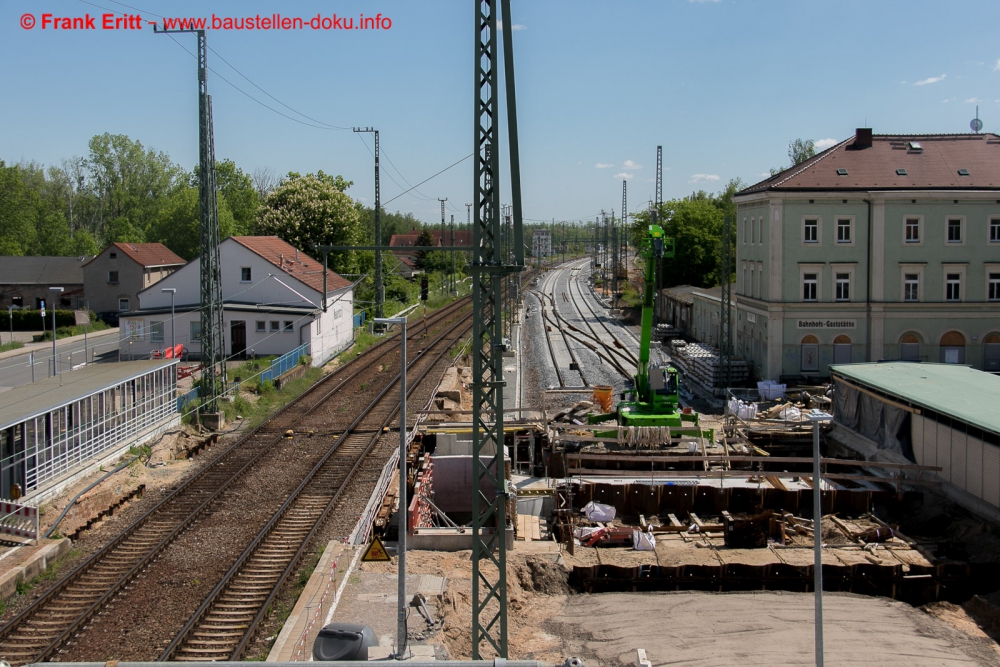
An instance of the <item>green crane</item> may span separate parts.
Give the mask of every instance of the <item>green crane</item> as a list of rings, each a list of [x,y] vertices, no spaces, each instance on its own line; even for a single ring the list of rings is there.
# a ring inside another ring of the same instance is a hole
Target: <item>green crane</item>
[[[663,440],[670,441],[674,436],[691,435],[711,438],[715,435],[711,429],[700,430],[698,414],[688,409],[681,409],[679,405],[679,382],[677,370],[669,365],[650,361],[656,266],[660,259],[674,257],[675,248],[674,239],[665,237],[663,229],[655,224],[649,226],[647,235],[642,239],[640,254],[645,262],[645,275],[639,355],[633,388],[624,392],[615,412],[588,415],[588,423],[597,424],[614,418],[618,422],[619,430],[594,432],[596,437],[617,437],[622,440],[622,427],[636,427],[625,432],[629,440],[653,444]]]

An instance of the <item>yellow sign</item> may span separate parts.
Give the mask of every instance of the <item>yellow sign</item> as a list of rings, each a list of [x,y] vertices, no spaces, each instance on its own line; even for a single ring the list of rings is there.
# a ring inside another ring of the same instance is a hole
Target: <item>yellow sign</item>
[[[376,536],[364,554],[361,560],[364,562],[386,562],[391,561],[391,559],[382,543],[378,537]]]

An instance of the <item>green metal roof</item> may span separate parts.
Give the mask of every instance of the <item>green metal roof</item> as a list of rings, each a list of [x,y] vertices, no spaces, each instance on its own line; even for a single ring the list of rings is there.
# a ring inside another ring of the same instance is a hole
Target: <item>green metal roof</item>
[[[126,381],[140,376],[162,367],[178,363],[177,359],[165,359],[91,364],[80,369],[62,373],[55,377],[50,377],[0,393],[0,429],[8,427]]]
[[[1000,377],[962,365],[906,362],[887,362],[835,365],[830,367],[832,374],[898,398],[917,406],[923,407],[994,433],[1000,434]]]

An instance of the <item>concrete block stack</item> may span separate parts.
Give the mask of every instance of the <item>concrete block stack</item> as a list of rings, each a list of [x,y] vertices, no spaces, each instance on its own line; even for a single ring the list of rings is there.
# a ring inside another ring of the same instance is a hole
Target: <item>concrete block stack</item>
[[[717,386],[719,378],[719,367],[720,359],[718,350],[711,346],[700,343],[690,343],[680,340],[675,340],[670,343],[671,363],[686,375],[688,379],[693,379],[706,387],[711,388]],[[732,361],[732,375],[731,382],[735,384],[745,382],[749,377],[749,367],[744,359],[734,357]]]

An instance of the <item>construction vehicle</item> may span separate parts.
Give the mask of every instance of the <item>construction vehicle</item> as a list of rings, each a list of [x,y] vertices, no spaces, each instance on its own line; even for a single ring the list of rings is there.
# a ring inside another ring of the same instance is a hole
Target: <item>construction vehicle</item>
[[[711,442],[714,436],[713,429],[700,429],[698,414],[689,408],[682,408],[679,403],[679,372],[669,364],[650,361],[656,266],[660,258],[672,258],[675,252],[674,239],[665,237],[662,227],[650,224],[647,236],[643,239],[640,253],[645,262],[645,280],[641,324],[640,350],[633,387],[622,393],[622,400],[614,412],[588,415],[588,424],[598,424],[613,419],[619,424],[617,430],[595,431],[595,437],[617,438],[619,443],[640,446],[678,445],[680,440],[705,437]]]

